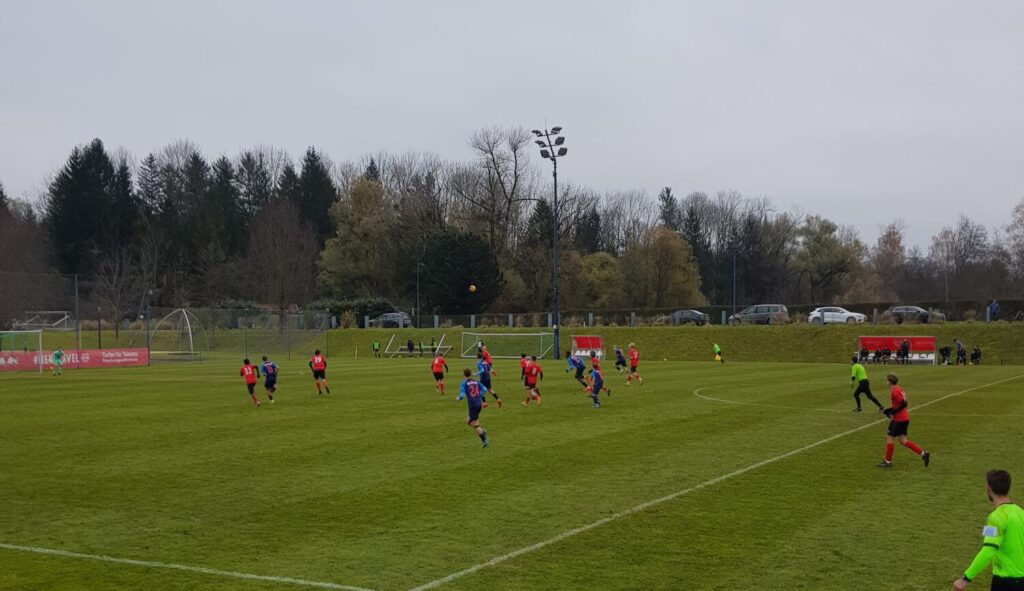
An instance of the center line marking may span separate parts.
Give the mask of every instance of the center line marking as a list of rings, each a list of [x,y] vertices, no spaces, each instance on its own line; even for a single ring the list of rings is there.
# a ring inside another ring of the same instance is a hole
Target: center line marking
[[[774,463],[855,433],[874,427],[889,419],[883,418],[795,449],[690,487],[638,505],[580,527],[568,530],[546,540],[513,551],[413,588],[408,591],[424,591],[435,588],[488,567],[494,566],[609,523],[667,502]],[[1002,380],[951,393],[913,407],[923,408],[950,398],[981,389],[1020,379],[1024,374]]]
[[[307,587],[346,591],[374,591],[364,588],[326,582],[319,582],[287,577],[261,575],[170,563],[157,562],[82,553],[55,549],[0,543],[0,549],[47,555],[131,565],[136,566],[184,571],[231,578],[280,583]]]

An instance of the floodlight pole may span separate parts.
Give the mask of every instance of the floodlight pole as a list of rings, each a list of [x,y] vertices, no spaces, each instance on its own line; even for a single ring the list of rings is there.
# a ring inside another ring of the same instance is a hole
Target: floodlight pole
[[[152,351],[151,344],[151,339],[150,322],[151,318],[150,309],[150,301],[152,293],[152,289],[147,288],[145,296],[146,297],[145,310],[145,320],[147,352],[147,366],[151,365],[151,355]]]
[[[567,152],[566,147],[561,147],[565,141],[565,137],[559,137],[561,133],[561,127],[555,126],[548,129],[531,131],[538,138],[536,142],[541,148],[541,157],[552,161],[553,167],[553,195],[551,216],[552,250],[552,308],[553,358],[557,360],[560,356],[560,323],[558,299],[558,205],[557,158],[565,156]]]
[[[420,281],[420,269],[423,263],[419,260],[417,260],[416,265],[416,310],[415,314],[416,318],[416,328],[420,328]]]

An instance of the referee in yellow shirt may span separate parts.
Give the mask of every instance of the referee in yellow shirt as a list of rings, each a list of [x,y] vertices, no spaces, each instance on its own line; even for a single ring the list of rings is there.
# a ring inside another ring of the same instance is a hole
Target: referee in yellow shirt
[[[971,581],[991,564],[992,574],[991,591],[1024,591],[1024,509],[1012,502],[1008,496],[1011,480],[1009,473],[1003,470],[991,470],[986,473],[986,492],[995,509],[990,513],[983,531],[983,546],[963,575],[954,582],[954,590],[963,591]]]

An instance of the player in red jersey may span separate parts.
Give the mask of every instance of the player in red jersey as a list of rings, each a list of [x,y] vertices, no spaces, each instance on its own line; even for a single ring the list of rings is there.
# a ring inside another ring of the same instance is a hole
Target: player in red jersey
[[[590,352],[590,360],[592,367],[596,367],[600,371],[600,357],[597,351],[595,350]]]
[[[239,375],[244,378],[248,392],[252,400],[256,407],[260,407],[261,403],[255,393],[255,386],[260,375],[258,367],[252,364],[248,358],[244,358],[242,366],[240,370]]]
[[[525,371],[524,383],[526,391],[526,397],[522,404],[528,407],[530,400],[535,400],[540,407],[541,403],[541,399],[537,385],[539,380],[543,380],[543,373],[542,368],[538,362],[536,356],[531,356],[529,364]]]
[[[886,378],[891,388],[891,407],[881,410],[890,420],[887,431],[885,458],[878,466],[885,468],[891,468],[894,448],[894,438],[898,438],[901,444],[920,456],[927,469],[930,461],[930,453],[923,450],[916,444],[908,439],[907,435],[910,419],[908,409],[908,404],[905,391],[898,384],[898,377],[894,374],[888,374]]]
[[[486,363],[490,365],[491,369],[490,373],[494,376],[498,375],[494,367],[493,361],[491,355],[489,351],[485,345],[481,343],[478,353],[482,354],[482,358]]]
[[[310,359],[309,363],[318,393],[322,394],[324,389],[330,395],[330,391],[326,377],[326,359],[321,353],[321,349],[316,349],[313,356]]]
[[[431,370],[440,394],[444,396],[445,390],[445,386],[444,379],[445,375],[449,370],[444,357],[439,352],[433,359],[431,366]]]
[[[634,343],[629,343],[628,348],[628,354],[630,366],[626,384],[628,387],[634,378],[642,385],[642,379],[637,371],[640,357],[640,355]]]
[[[525,382],[527,370],[530,364],[530,360],[525,353],[521,353],[521,356],[519,364],[521,369],[521,379]]]

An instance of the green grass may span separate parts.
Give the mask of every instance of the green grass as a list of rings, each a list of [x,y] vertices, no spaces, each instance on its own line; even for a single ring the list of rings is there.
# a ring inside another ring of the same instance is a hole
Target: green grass
[[[900,368],[914,413],[910,437],[934,454],[930,469],[905,449],[897,449],[893,470],[879,470],[885,426],[874,413],[852,414],[847,365],[835,364],[643,362],[645,386],[624,388],[621,376],[608,371],[614,395],[597,411],[556,363],[548,361],[542,408],[521,407],[514,363],[499,360],[497,389],[510,404],[483,412],[493,446],[484,450],[464,422],[465,405],[436,395],[424,360],[333,359],[330,370],[334,394],[317,398],[301,361],[283,362],[279,401],[256,411],[248,401],[234,363],[68,372],[63,376],[0,373],[0,543],[402,591],[441,577],[861,426],[866,428],[633,513],[451,581],[437,589],[935,589],[948,587],[976,552],[986,514],[983,471],[998,466],[1023,476],[1024,368],[1008,366]],[[240,590],[301,589],[291,585],[0,549],[0,589],[213,589]],[[879,393],[883,371],[868,367]],[[926,406],[948,394],[974,389]],[[987,588],[987,575],[973,586]]]

